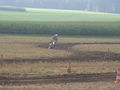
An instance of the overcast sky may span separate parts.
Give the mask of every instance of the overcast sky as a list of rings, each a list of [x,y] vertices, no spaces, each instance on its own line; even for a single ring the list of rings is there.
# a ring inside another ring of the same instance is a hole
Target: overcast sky
[[[63,9],[78,10],[86,10],[90,11],[103,12],[109,12],[116,13],[120,13],[120,0],[0,0],[0,5],[3,6],[13,6],[24,7],[39,8],[46,8],[59,9]]]

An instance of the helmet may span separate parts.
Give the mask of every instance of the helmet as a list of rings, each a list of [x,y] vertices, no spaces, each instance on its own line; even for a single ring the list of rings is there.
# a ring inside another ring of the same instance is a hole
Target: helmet
[[[58,34],[55,34],[55,36],[58,36]]]

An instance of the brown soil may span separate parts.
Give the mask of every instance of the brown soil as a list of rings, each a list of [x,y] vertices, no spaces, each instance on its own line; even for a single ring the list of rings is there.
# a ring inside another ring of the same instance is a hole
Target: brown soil
[[[115,80],[115,72],[112,72],[108,73],[104,73],[88,74],[71,74],[63,75],[47,76],[40,76],[34,77],[30,77],[29,78],[30,74],[26,75],[22,75],[25,77],[17,77],[20,75],[12,75],[13,76],[9,75],[5,74],[6,75],[2,74],[0,76],[0,84],[3,85],[17,85],[34,84],[40,84],[57,83],[62,83],[79,82],[88,82],[105,81],[111,81]],[[70,60],[83,61],[100,61],[104,60],[102,61],[115,60],[120,60],[120,54],[116,53],[109,52],[111,53],[103,52],[86,52],[74,50],[71,49],[72,46],[82,44],[119,44],[117,43],[109,43],[106,42],[102,43],[70,43],[64,44],[66,43],[59,44],[53,49],[62,49],[67,51],[72,52],[72,55],[67,57],[61,58],[60,57],[56,58],[48,58],[32,59],[21,59],[23,60],[19,59],[10,59],[9,60],[7,59],[3,61],[7,63],[17,62],[15,63],[22,62],[34,62],[41,61],[45,62],[48,61],[53,62],[58,61],[56,62],[61,61],[66,61]],[[48,46],[48,44],[47,43],[43,43],[38,45],[40,46],[38,47],[47,48]],[[15,78],[11,78],[13,77]]]
[[[72,55],[71,56],[63,57],[51,58],[47,58],[31,59],[18,59],[20,58],[12,59],[5,59],[4,62],[9,63],[13,63],[13,62],[17,63],[22,62],[41,62],[39,61],[46,62],[66,61],[70,60],[75,61],[119,61],[120,59],[120,53],[115,53],[111,52],[107,53],[109,52],[92,51],[81,51],[73,50],[71,47],[75,46],[73,45],[88,44],[119,44],[119,42],[97,42],[93,43],[63,43],[59,44],[55,47],[52,49],[65,50],[69,52],[72,52]],[[48,48],[48,43],[42,43],[38,44],[39,43],[35,44],[39,46],[37,47]]]
[[[12,75],[12,77],[14,76],[18,76],[13,78],[1,74],[0,77],[0,85],[22,85],[37,84],[42,84],[57,83],[64,83],[79,82],[94,82],[105,81],[109,82],[107,81],[114,81],[115,79],[115,73],[113,72],[109,72],[111,73],[104,73],[88,74],[67,74],[63,75],[47,76],[43,76],[33,77],[29,77],[29,74],[23,75],[23,77],[17,77],[20,75]]]

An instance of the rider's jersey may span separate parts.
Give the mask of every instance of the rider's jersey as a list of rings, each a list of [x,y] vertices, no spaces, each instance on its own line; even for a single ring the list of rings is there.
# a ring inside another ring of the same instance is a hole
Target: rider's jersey
[[[52,39],[54,41],[58,41],[58,37],[57,36],[53,36]]]

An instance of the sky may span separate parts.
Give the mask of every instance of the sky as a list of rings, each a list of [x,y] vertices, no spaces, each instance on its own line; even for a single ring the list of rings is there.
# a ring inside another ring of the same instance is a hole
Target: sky
[[[38,8],[45,8],[49,9],[47,8],[54,9],[61,9],[76,10],[85,10],[89,11],[102,12],[118,13],[120,13],[120,0],[0,0],[0,6],[12,6],[23,7]]]

